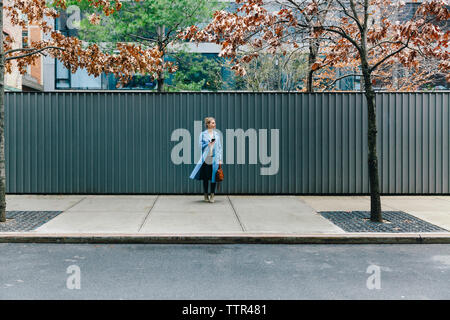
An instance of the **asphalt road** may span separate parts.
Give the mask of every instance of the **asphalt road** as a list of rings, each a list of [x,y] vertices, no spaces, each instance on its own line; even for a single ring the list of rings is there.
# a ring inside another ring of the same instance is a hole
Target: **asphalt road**
[[[0,244],[0,299],[213,299],[276,299],[450,299],[450,245],[113,245],[31,244]]]

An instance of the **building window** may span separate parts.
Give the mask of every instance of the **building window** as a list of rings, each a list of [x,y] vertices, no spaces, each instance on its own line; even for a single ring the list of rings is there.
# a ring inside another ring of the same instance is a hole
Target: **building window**
[[[28,29],[23,29],[22,32],[22,47],[24,48],[28,47]]]

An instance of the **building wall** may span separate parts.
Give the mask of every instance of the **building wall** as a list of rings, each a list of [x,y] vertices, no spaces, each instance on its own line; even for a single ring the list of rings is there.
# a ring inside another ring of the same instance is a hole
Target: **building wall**
[[[13,61],[13,69],[11,73],[5,74],[5,82],[7,90],[43,90],[43,79],[42,75],[43,71],[42,64],[42,56],[39,56],[34,64],[29,66],[27,69],[27,75],[22,75],[20,74],[15,61]],[[4,17],[3,31],[9,35],[14,40],[13,45],[13,49],[22,48],[23,46],[23,42],[22,27],[13,25],[9,16],[5,14]],[[42,31],[39,26],[29,26],[25,29],[28,33],[28,41],[29,45],[33,41],[38,41],[42,39]],[[9,4],[11,0],[6,0],[5,5]]]
[[[4,10],[3,25],[3,32],[9,35],[14,41],[12,47],[14,49],[20,48],[22,43],[22,28],[19,26],[12,25],[10,17],[9,17]],[[22,80],[21,82],[22,77],[18,70],[16,66],[16,62],[13,62],[13,68],[11,73],[5,73],[5,85],[6,85],[5,89],[17,90],[21,90],[22,86]],[[4,2],[5,6],[10,4],[10,0],[5,0]]]
[[[50,91],[55,90],[55,63],[56,63],[55,59],[48,55],[44,57],[43,58],[43,73],[42,71],[43,77],[42,76],[43,81],[44,91]],[[50,19],[46,17],[45,19],[46,19],[47,24],[48,24],[54,28],[54,23],[55,25],[54,19]],[[49,40],[49,35],[45,34],[43,34],[44,41],[45,40]]]
[[[36,62],[36,63],[30,66],[30,72],[29,72],[32,77],[35,78],[38,83],[42,85],[43,84],[42,73],[42,58],[39,58]],[[42,39],[42,30],[37,26],[29,26],[28,31],[30,41],[41,41]]]

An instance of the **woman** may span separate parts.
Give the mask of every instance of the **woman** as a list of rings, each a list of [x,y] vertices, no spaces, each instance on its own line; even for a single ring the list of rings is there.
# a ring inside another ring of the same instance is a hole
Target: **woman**
[[[204,120],[207,129],[202,132],[199,137],[199,142],[202,152],[202,156],[195,167],[190,176],[191,179],[203,180],[204,197],[204,201],[213,203],[216,185],[215,176],[220,164],[222,166],[222,145],[219,134],[214,130],[216,127],[215,119],[212,117],[206,117]],[[211,191],[210,196],[208,193],[208,181],[211,181]]]

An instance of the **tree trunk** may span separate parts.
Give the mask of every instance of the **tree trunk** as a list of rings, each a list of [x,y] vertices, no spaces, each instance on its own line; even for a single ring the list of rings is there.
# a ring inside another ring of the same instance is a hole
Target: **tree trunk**
[[[158,73],[157,85],[158,83],[157,88],[157,92],[164,92],[164,76],[162,76],[159,74]]]
[[[376,146],[377,137],[376,116],[375,93],[372,86],[371,79],[371,75],[369,72],[369,68],[367,64],[363,62],[362,65],[362,69],[364,81],[365,93],[368,109],[368,160],[369,178],[370,186],[371,208],[370,220],[374,222],[382,222],[381,203],[379,185],[378,164],[378,160]]]
[[[5,70],[4,61],[3,38],[3,32],[0,32],[0,96],[0,222],[6,222],[6,201],[5,197],[6,189],[6,176],[5,165],[4,132],[4,84]],[[0,22],[1,28],[3,31],[3,6],[1,6],[0,11]]]
[[[157,73],[157,92],[164,92],[164,84],[165,80],[164,75],[165,77],[164,69]],[[165,48],[162,43],[159,43],[158,45],[161,51],[161,47],[162,49],[162,54],[163,52],[162,58],[164,64],[165,51]]]
[[[307,88],[306,92],[314,92],[313,81],[313,76],[314,72],[309,66],[308,70],[307,83]]]
[[[306,85],[307,89],[306,92],[314,92],[313,79],[313,77],[315,70],[313,70],[313,66],[317,59],[318,50],[319,46],[317,39],[310,39],[309,41],[309,45],[308,66],[308,70],[307,81]]]
[[[166,48],[165,37],[165,27],[163,24],[162,26],[158,25],[157,27],[158,41],[157,40],[158,47],[162,52],[162,61],[164,65],[164,60]],[[164,92],[164,70],[160,71],[162,72],[158,72],[157,83],[158,84],[157,88],[157,92]]]

